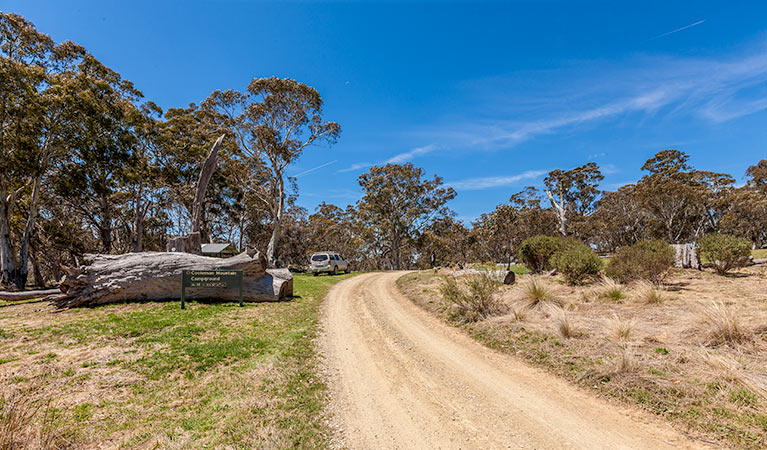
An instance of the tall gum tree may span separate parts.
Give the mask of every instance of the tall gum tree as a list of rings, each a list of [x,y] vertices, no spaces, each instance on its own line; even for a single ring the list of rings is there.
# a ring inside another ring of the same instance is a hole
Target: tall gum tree
[[[414,167],[411,163],[401,164],[389,164],[383,166],[372,166],[369,172],[359,177],[359,183],[363,191],[363,197],[358,204],[359,213],[365,225],[381,243],[389,254],[393,268],[398,271],[402,266],[401,250],[406,243],[414,241],[425,228],[436,220],[452,214],[446,203],[457,195],[451,187],[444,188],[442,178],[435,175],[431,180],[424,178],[423,169]]]
[[[270,264],[275,265],[278,258],[277,251],[290,183],[286,173],[287,168],[296,161],[307,147],[321,143],[334,144],[339,137],[341,129],[337,122],[323,122],[322,112],[323,100],[316,89],[291,79],[270,77],[253,79],[249,84],[246,91],[241,93],[233,90],[215,91],[201,106],[216,115],[222,128],[229,131],[238,142],[242,161],[249,170],[246,183],[246,191],[257,199],[263,208],[269,212],[272,220],[272,231],[266,251],[266,256]]]
[[[585,217],[593,212],[600,192],[598,188],[600,181],[604,178],[597,164],[592,162],[583,165],[567,171],[557,169],[550,172],[544,181],[546,187],[545,192],[549,199],[559,223],[559,233],[565,237],[568,233],[568,222]]]
[[[85,54],[84,49],[70,42],[57,45],[46,35],[37,31],[32,24],[19,15],[0,13],[0,262],[3,283],[23,290],[27,279],[30,244],[38,215],[43,181],[56,160],[65,150],[62,135],[68,124],[67,105],[72,103],[65,86],[71,79],[72,68]],[[17,215],[24,224],[17,256],[13,235],[12,218]]]

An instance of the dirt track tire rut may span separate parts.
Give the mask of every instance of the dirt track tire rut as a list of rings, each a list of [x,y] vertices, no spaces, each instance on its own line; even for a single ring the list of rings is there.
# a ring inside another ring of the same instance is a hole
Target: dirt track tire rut
[[[412,303],[399,292],[395,283],[402,272],[364,274],[341,282],[332,289],[325,304],[321,342],[331,394],[330,413],[343,446],[354,449],[464,448],[607,449],[679,449],[708,448],[673,430],[670,426],[643,412],[609,403],[517,359],[486,348],[458,330],[443,323]]]

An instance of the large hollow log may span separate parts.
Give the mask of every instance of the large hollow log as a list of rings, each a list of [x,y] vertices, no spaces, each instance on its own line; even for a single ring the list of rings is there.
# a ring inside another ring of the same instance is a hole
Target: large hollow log
[[[244,252],[232,258],[222,259],[184,253],[143,252],[118,255],[86,255],[84,266],[69,271],[60,284],[61,293],[45,298],[60,308],[87,306],[129,301],[170,301],[180,299],[182,270],[243,270],[243,301],[274,301],[293,296],[292,274],[286,269],[266,270],[266,259],[259,253],[251,254]],[[236,289],[195,288],[186,290],[186,299],[219,299],[227,301],[238,301],[240,292]]]

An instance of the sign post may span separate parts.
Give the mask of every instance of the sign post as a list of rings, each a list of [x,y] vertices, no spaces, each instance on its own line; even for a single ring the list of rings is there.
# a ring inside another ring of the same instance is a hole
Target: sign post
[[[185,309],[185,294],[186,288],[239,288],[239,307],[243,306],[242,284],[243,276],[243,272],[239,270],[212,270],[208,271],[202,270],[183,270],[182,274],[181,299],[181,309]]]

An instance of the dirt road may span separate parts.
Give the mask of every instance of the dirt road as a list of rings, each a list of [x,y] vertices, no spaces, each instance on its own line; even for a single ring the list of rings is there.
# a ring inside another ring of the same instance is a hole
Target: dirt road
[[[429,315],[400,294],[394,282],[402,273],[370,273],[342,281],[333,288],[326,303],[321,344],[325,355],[332,397],[331,413],[345,446],[352,449],[415,448],[442,448],[631,449],[704,448],[672,430],[669,426],[642,412],[610,404],[514,358],[485,348],[458,330]]]

